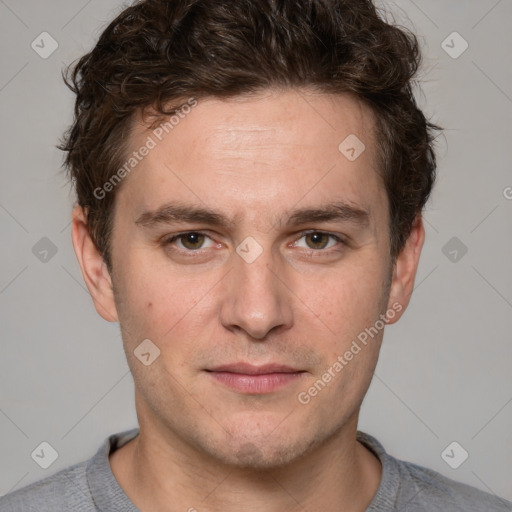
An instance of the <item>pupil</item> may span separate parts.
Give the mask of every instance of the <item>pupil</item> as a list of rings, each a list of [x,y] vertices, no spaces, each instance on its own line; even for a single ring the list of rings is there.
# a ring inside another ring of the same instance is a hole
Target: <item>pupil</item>
[[[183,244],[187,247],[190,248],[197,248],[198,245],[201,245],[203,235],[202,235],[198,233],[189,233],[184,236]]]
[[[315,246],[315,248],[319,248],[317,247],[320,246],[320,248],[325,246],[325,234],[321,233],[312,233],[308,236],[310,236],[311,244]]]

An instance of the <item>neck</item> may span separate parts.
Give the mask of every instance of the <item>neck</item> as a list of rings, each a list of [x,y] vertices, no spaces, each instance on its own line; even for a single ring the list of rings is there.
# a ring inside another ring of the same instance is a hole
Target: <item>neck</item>
[[[141,511],[166,510],[187,511],[220,510],[227,512],[242,510],[249,512],[272,512],[313,510],[354,512],[365,511],[376,492],[381,478],[381,464],[373,454],[356,440],[357,417],[325,442],[286,466],[262,470],[229,466],[196,449],[177,438],[150,425],[141,424],[139,436],[109,456],[113,474],[129,498]]]

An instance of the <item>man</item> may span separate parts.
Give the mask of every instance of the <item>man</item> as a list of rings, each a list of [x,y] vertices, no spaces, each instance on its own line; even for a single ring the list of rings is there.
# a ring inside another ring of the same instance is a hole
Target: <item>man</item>
[[[219,1],[145,0],[123,11],[104,32],[95,48],[78,62],[68,83],[77,96],[74,122],[62,145],[79,200],[73,212],[73,245],[97,312],[108,321],[120,323],[126,355],[134,380],[139,429],[111,436],[93,458],[0,499],[1,510],[160,511],[360,511],[419,510],[495,511],[512,510],[504,500],[448,479],[432,471],[391,457],[375,438],[357,431],[358,412],[376,366],[385,324],[398,321],[408,304],[425,235],[420,214],[433,185],[435,166],[433,143],[435,127],[416,106],[409,84],[420,62],[415,36],[382,21],[370,1],[287,0]]]

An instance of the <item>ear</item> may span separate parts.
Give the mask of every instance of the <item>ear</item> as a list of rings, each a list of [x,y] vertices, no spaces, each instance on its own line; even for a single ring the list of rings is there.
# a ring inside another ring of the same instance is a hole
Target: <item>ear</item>
[[[425,237],[425,232],[421,216],[417,216],[413,223],[412,229],[404,247],[395,260],[388,304],[388,310],[393,309],[396,313],[393,318],[388,318],[387,324],[395,323],[402,315],[409,303],[414,287],[414,282],[421,252]]]
[[[118,321],[118,317],[114,299],[113,289],[111,277],[104,260],[91,237],[88,228],[86,214],[81,206],[75,206],[72,215],[72,239],[73,245],[82,273],[85,283],[89,291],[96,309],[100,316],[110,322],[114,322]]]

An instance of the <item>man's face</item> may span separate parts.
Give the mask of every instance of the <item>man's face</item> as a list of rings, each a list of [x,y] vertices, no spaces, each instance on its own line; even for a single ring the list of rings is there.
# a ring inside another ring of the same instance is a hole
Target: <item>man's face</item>
[[[356,336],[373,326],[390,306],[389,289],[391,274],[388,203],[382,181],[377,172],[372,118],[368,109],[352,97],[287,92],[264,93],[252,98],[204,99],[160,141],[152,130],[138,123],[130,141],[135,152],[151,138],[157,143],[123,182],[116,199],[112,244],[113,284],[126,353],[135,380],[137,408],[141,428],[163,435],[167,440],[227,463],[265,468],[287,463],[348,426],[355,428],[358,410],[376,365],[383,328],[362,344]],[[133,352],[147,338],[161,351],[158,358],[146,367]],[[338,149],[340,143],[353,134],[367,147],[354,161],[351,147]],[[349,360],[343,357],[356,340],[360,350]],[[308,391],[324,375],[324,386],[317,384],[317,393]],[[331,380],[323,374],[330,369]]]

